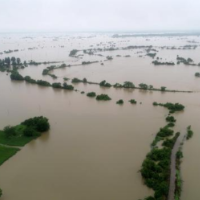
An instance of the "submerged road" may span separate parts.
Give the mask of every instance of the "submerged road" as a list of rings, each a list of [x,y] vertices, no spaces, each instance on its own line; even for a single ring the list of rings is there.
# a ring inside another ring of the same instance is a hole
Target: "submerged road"
[[[171,158],[169,159],[171,159],[170,172],[170,183],[168,196],[168,200],[173,200],[175,199],[174,195],[175,197],[175,189],[176,173],[176,154],[180,147],[183,140],[182,140],[184,137],[184,135],[180,135],[177,139],[175,144],[172,150]]]

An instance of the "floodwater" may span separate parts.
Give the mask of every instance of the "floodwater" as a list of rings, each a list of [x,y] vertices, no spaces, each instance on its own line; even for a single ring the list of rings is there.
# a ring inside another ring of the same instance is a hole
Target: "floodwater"
[[[200,137],[200,79],[194,77],[194,73],[200,71],[199,66],[186,66],[182,65],[168,66],[155,66],[151,64],[152,59],[148,57],[138,57],[137,51],[143,51],[142,55],[146,55],[144,50],[124,50],[101,52],[103,57],[84,55],[82,59],[69,57],[69,50],[76,49],[96,48],[98,44],[104,47],[109,46],[109,42],[115,43],[117,47],[124,47],[132,45],[153,45],[159,51],[158,55],[167,61],[176,61],[177,55],[193,59],[196,64],[200,62],[200,49],[199,45],[195,50],[160,50],[158,46],[182,46],[193,40],[200,42],[200,37],[174,38],[163,37],[149,38],[112,38],[106,34],[87,36],[61,34],[56,36],[52,34],[34,35],[29,38],[25,38],[30,34],[0,35],[0,52],[11,49],[20,49],[19,52],[0,55],[0,59],[9,56],[20,57],[22,61],[26,60],[43,61],[63,61],[67,64],[79,64],[83,61],[104,61],[106,56],[113,56],[114,60],[105,62],[103,66],[98,63],[82,66],[75,66],[52,71],[59,77],[56,81],[47,76],[42,76],[42,70],[50,65],[30,66],[19,71],[23,76],[28,75],[35,79],[42,79],[51,82],[63,82],[63,77],[74,78],[86,78],[90,81],[98,82],[105,80],[111,83],[131,81],[136,85],[140,83],[150,84],[157,88],[164,86],[170,89],[191,90],[195,93],[163,93],[159,92],[121,89],[103,89],[96,85],[76,84],[75,87],[81,91],[89,92],[94,91],[98,94],[105,93],[111,97],[113,101],[105,102],[98,102],[94,99],[89,98],[79,92],[48,88],[30,84],[12,81],[6,73],[0,72],[0,129],[7,125],[15,125],[28,118],[42,115],[48,117],[52,128],[41,137],[27,145],[19,152],[0,167],[0,186],[3,190],[2,200],[61,200],[65,199],[74,200],[137,200],[153,193],[143,183],[139,171],[144,158],[150,149],[150,145],[159,128],[166,124],[165,119],[168,112],[165,108],[151,106],[154,101],[163,103],[168,102],[178,102],[186,106],[185,111],[173,115],[178,120],[174,129],[184,134],[187,126],[191,125],[195,133],[193,138],[184,145],[184,157],[182,165],[182,177],[184,181],[183,185],[182,200],[195,200],[200,199],[200,194],[198,184],[200,173],[199,145]],[[127,102],[131,99],[137,99],[137,105],[132,105]],[[121,106],[115,103],[118,99],[123,99],[125,103]],[[132,55],[128,58],[122,57],[125,55]],[[28,50],[33,47],[38,49]],[[117,58],[116,55],[123,55]]]

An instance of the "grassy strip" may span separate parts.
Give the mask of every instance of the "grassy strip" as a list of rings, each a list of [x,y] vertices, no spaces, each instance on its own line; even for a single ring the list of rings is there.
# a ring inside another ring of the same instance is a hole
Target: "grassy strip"
[[[1,165],[11,157],[17,153],[20,149],[19,148],[7,147],[0,145],[0,165]]]

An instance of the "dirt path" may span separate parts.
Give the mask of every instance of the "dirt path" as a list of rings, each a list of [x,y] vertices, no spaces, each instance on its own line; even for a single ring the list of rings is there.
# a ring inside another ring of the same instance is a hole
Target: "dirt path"
[[[170,183],[168,196],[168,200],[174,200],[175,188],[176,172],[176,154],[179,149],[179,147],[180,147],[184,137],[184,135],[180,135],[177,139],[175,144],[172,150],[171,158],[169,159],[171,159],[170,172]]]

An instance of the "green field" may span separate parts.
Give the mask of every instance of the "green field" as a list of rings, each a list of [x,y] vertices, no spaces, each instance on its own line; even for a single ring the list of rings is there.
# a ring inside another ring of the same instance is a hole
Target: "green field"
[[[19,148],[7,147],[0,145],[0,165],[1,165],[7,160],[14,155],[20,150]]]
[[[25,125],[18,125],[14,127],[15,129],[15,131],[16,135],[11,137],[7,137],[4,131],[0,131],[0,144],[2,144],[10,146],[23,146],[28,143],[34,139],[35,139],[40,135],[36,136],[28,137],[24,136],[24,134],[23,133],[26,127]]]

